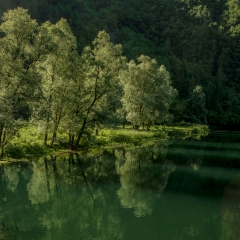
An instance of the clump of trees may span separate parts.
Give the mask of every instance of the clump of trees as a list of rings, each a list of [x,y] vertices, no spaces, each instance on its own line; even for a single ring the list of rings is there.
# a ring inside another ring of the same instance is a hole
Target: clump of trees
[[[110,40],[110,36],[104,31],[100,31],[92,44],[84,48],[80,55],[77,50],[77,42],[66,20],[60,19],[55,25],[47,21],[40,25],[29,16],[27,9],[19,8],[3,13],[3,21],[0,27],[2,34],[0,41],[0,57],[1,61],[0,72],[1,76],[0,83],[0,135],[1,157],[4,157],[4,147],[22,126],[29,124],[40,126],[44,134],[43,143],[53,145],[56,140],[59,129],[69,135],[69,149],[77,149],[83,136],[87,129],[95,126],[99,123],[106,123],[110,116],[116,115],[117,111],[123,112],[127,120],[133,124],[135,129],[139,129],[140,125],[149,127],[156,122],[160,123],[169,116],[168,110],[177,92],[171,85],[170,75],[163,66],[159,66],[156,60],[143,55],[138,60],[138,64],[134,61],[127,62],[127,58],[122,55],[122,46],[113,44]]]

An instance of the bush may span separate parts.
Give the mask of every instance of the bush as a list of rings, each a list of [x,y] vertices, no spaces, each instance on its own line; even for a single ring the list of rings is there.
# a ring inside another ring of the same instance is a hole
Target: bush
[[[120,142],[124,143],[126,143],[124,142],[129,143],[133,141],[133,138],[130,136],[125,135],[120,133],[121,134],[118,134],[110,136],[110,140],[113,142],[117,142],[120,143]]]
[[[21,146],[9,144],[6,147],[5,151],[6,155],[7,156],[13,158],[21,158],[25,156],[25,154],[24,150]]]

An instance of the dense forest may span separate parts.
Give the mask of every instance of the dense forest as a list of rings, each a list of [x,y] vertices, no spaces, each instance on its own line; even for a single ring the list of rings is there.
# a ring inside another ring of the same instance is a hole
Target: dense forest
[[[239,65],[240,53],[240,4],[238,0],[138,0],[57,0],[12,0],[6,1],[0,0],[0,14],[3,15],[1,26],[1,75],[0,140],[1,146],[5,145],[7,134],[13,134],[6,126],[21,126],[23,120],[31,121],[38,120],[45,132],[45,141],[51,132],[52,144],[60,127],[69,133],[69,142],[76,149],[87,125],[95,126],[104,123],[120,123],[131,122],[137,130],[141,126],[149,128],[152,123],[185,122],[208,124],[212,129],[240,130],[240,69]],[[8,12],[6,12],[19,6],[23,7]]]

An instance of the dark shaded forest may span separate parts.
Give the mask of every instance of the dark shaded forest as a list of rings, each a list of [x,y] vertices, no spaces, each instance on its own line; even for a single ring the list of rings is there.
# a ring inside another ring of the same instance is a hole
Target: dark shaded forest
[[[171,107],[170,112],[174,117],[173,122],[194,122],[203,123],[207,121],[208,125],[213,129],[240,130],[240,84],[239,80],[240,74],[240,68],[239,64],[240,58],[240,4],[238,0],[214,0],[210,1],[204,0],[141,0],[137,1],[131,0],[46,0],[39,1],[35,0],[12,0],[6,1],[0,0],[0,14],[18,6],[28,9],[31,17],[42,23],[48,20],[54,24],[61,18],[66,18],[71,27],[73,32],[77,39],[77,49],[80,54],[84,47],[90,44],[99,31],[104,30],[109,34],[113,43],[120,43],[123,48],[123,54],[128,60],[136,59],[142,54],[156,59],[158,63],[163,64],[170,73],[173,87],[177,89],[178,95]],[[196,90],[196,86],[202,86],[201,90],[205,95],[205,106],[201,106],[202,101],[193,103],[194,88]],[[206,121],[200,118],[206,113]],[[199,117],[192,117],[198,115]]]

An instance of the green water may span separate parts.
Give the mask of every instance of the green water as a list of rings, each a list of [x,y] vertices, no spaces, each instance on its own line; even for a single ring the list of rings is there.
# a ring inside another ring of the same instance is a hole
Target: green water
[[[139,240],[186,240],[190,239],[199,240],[236,240],[240,238],[240,142],[237,135],[232,136],[216,134],[201,140],[191,140],[159,143],[151,146],[128,150],[122,148],[98,151],[94,153],[75,154],[62,156],[51,156],[40,159],[35,159],[28,163],[16,163],[0,167],[0,240],[30,240],[34,239],[59,240],[73,240],[77,239],[90,240],[112,240],[116,239]]]

